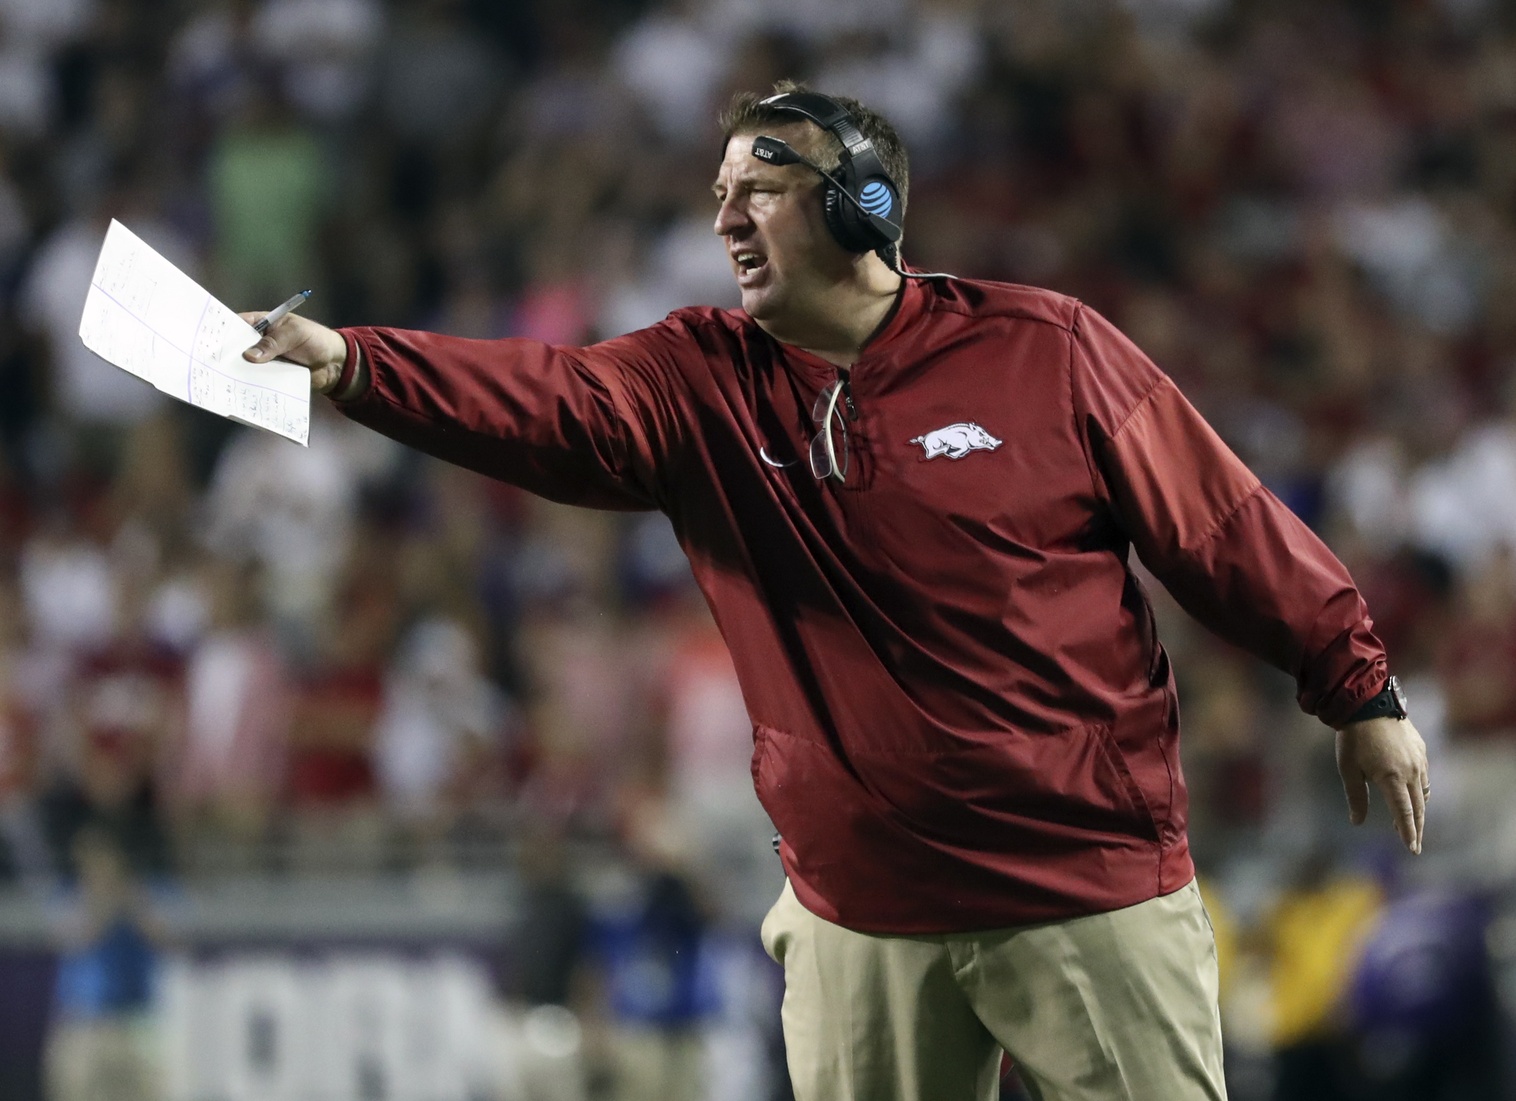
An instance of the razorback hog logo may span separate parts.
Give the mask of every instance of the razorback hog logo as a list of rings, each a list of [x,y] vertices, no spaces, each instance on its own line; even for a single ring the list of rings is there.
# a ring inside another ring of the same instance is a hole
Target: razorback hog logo
[[[924,460],[944,455],[955,460],[963,458],[973,450],[993,450],[1003,443],[975,422],[957,422],[914,438],[909,442],[922,444],[924,451]]]

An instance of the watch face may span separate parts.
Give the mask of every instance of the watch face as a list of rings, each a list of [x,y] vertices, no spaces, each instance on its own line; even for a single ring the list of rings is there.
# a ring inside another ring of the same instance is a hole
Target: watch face
[[[1406,695],[1397,677],[1389,676],[1386,687],[1390,694],[1391,698],[1399,712],[1401,717],[1405,717],[1407,710],[1407,700]]]

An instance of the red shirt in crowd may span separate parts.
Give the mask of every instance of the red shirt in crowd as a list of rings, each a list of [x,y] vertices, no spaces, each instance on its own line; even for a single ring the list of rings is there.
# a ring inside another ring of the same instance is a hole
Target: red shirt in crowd
[[[413,446],[559,501],[604,508],[664,510],[731,650],[755,732],[753,771],[759,796],[783,836],[782,859],[799,899],[821,917],[863,931],[918,933],[994,928],[1125,907],[1180,888],[1191,879],[1174,681],[1145,596],[1128,566],[1129,548],[1206,626],[1297,677],[1301,706],[1333,724],[1382,687],[1386,663],[1357,590],[1336,557],[1245,468],[1158,369],[1104,319],[1070,298],[1030,288],[965,280],[908,281],[895,314],[851,368],[850,466],[845,484],[811,474],[812,404],[838,371],[824,360],[773,340],[741,310],[681,309],[653,327],[582,349],[516,339],[482,342],[393,329],[346,329],[350,356],[361,346],[373,382],[346,414]]]

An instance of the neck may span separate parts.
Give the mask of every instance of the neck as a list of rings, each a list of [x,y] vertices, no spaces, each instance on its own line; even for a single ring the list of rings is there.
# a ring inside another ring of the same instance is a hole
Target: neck
[[[814,302],[816,308],[811,316],[760,324],[775,339],[796,346],[839,367],[850,367],[859,357],[866,346],[885,326],[897,307],[904,279],[871,252],[858,259],[853,268],[852,277],[836,285]]]

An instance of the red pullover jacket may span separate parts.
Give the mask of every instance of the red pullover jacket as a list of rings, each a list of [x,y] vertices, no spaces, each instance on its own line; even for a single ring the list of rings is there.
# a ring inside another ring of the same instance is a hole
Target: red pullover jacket
[[[1103,318],[1076,301],[1043,290],[968,280],[908,281],[895,314],[852,368],[851,468],[845,484],[814,478],[807,461],[814,399],[838,374],[823,360],[771,339],[742,311],[682,309],[653,327],[583,349],[517,339],[484,342],[390,329],[345,329],[372,367],[372,386],[344,412],[407,444],[563,503],[667,513],[731,651],[755,730],[753,773],[759,797],[783,836],[782,862],[800,900],[821,917],[864,932],[934,933],[994,928],[1121,908],[1176,890],[1191,879],[1174,680],[1145,595],[1128,566],[1129,548],[1208,628],[1295,676],[1303,709],[1335,724],[1383,685],[1386,660],[1347,570],[1235,457],[1163,374]]]

